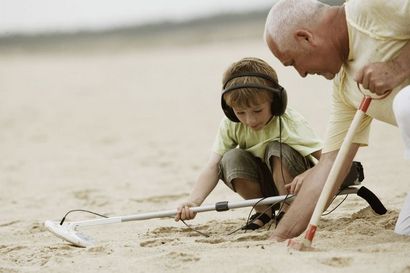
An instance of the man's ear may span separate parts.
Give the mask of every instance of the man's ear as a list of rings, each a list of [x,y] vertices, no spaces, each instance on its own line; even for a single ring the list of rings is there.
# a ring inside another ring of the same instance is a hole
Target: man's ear
[[[309,44],[313,44],[314,42],[314,37],[312,33],[312,32],[309,31],[304,29],[300,29],[295,32],[295,39],[299,42],[303,44],[307,43]]]

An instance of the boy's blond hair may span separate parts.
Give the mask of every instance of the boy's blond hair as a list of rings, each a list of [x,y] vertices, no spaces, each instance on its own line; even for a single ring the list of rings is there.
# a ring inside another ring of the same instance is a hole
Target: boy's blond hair
[[[237,74],[255,72],[264,74],[270,77],[278,83],[278,79],[275,70],[266,62],[258,58],[248,57],[240,60],[230,65],[223,75],[223,85],[225,85],[225,89],[235,85],[248,84],[255,84],[274,88],[275,86],[272,82],[262,78],[253,76],[247,76],[235,78],[226,83],[226,81]],[[222,96],[228,106],[238,108],[247,108],[267,101],[272,102],[273,96],[272,92],[255,88],[243,88],[228,92]]]

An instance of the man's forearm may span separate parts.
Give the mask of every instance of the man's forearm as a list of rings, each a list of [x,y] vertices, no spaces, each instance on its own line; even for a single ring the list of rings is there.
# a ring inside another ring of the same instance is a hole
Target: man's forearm
[[[410,78],[410,41],[408,41],[406,45],[401,49],[399,54],[391,61],[395,63],[398,68],[398,70],[400,73],[402,81],[406,79]]]
[[[323,154],[318,164],[311,170],[292,204],[279,224],[272,234],[271,239],[275,241],[281,241],[298,236],[306,229],[314,210],[320,195],[337,155],[338,150],[333,152]],[[333,194],[329,198],[329,202],[336,193],[343,181],[350,167],[354,157],[359,147],[359,144],[353,144],[344,161],[341,171],[336,180],[336,186],[333,190]]]
[[[355,77],[355,81],[363,85],[363,88],[370,90],[370,91],[379,95],[383,95],[387,92],[392,90],[404,82],[405,80],[410,78],[410,44],[409,40],[404,47],[400,49],[397,56],[387,61],[381,62],[369,63],[359,70]]]
[[[309,172],[309,176],[304,179],[306,179],[289,209],[284,216],[277,227],[272,234],[271,239],[277,241],[281,241],[298,236],[306,229],[324,184],[332,166],[332,162],[327,162],[323,159]]]

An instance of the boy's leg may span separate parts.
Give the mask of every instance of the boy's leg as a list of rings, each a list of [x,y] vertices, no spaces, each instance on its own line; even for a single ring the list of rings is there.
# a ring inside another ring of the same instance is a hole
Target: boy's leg
[[[261,160],[255,157],[249,152],[239,149],[233,149],[224,154],[220,164],[220,178],[226,185],[245,199],[249,199],[260,198],[264,196],[260,181],[266,179],[265,174],[262,168],[264,165]],[[270,218],[272,215],[268,205],[260,205],[255,207],[256,212],[266,213]]]
[[[272,173],[275,186],[278,190],[279,194],[283,195],[287,194],[284,185],[292,182],[293,178],[307,170],[315,165],[310,160],[300,154],[295,150],[286,144],[282,144],[282,161],[280,158],[280,146],[279,142],[273,142],[269,144],[265,153],[265,162],[267,162]],[[341,185],[340,189],[350,186],[355,185],[364,179],[363,172],[363,168],[360,162],[354,161],[349,172]]]
[[[280,195],[285,195],[289,192],[285,189],[285,185],[292,182],[293,178],[302,173],[311,167],[312,163],[308,159],[304,157],[295,150],[286,144],[277,142],[272,142],[266,147],[265,157],[265,161],[271,171],[273,178],[274,183]]]
[[[396,119],[399,128],[402,136],[405,148],[405,158],[410,159],[410,86],[407,86],[398,93],[395,98],[393,102],[393,109]],[[395,228],[395,232],[399,234],[406,235],[410,235],[410,193],[408,193],[407,197],[401,210]]]
[[[277,142],[272,142],[266,147],[265,157],[265,161],[270,169],[272,174],[274,184],[280,196],[281,195],[285,195],[289,192],[285,189],[285,185],[292,182],[293,178],[302,173],[311,167],[312,163],[310,163],[308,159],[304,157],[295,150],[286,144]],[[282,208],[283,211],[287,211],[288,205],[284,204]]]

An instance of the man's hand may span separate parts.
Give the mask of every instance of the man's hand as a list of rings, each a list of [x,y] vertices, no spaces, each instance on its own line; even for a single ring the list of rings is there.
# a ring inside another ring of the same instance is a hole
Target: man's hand
[[[404,74],[399,64],[395,60],[391,60],[386,62],[378,62],[369,64],[365,66],[357,73],[355,77],[355,81],[362,85],[363,87],[378,95],[382,95],[390,91],[401,83],[405,78]]]
[[[312,251],[316,250],[309,244],[305,244],[307,243],[303,240],[304,241],[299,241],[294,238],[293,239],[289,239],[287,245],[289,249],[292,249],[300,251]]]

